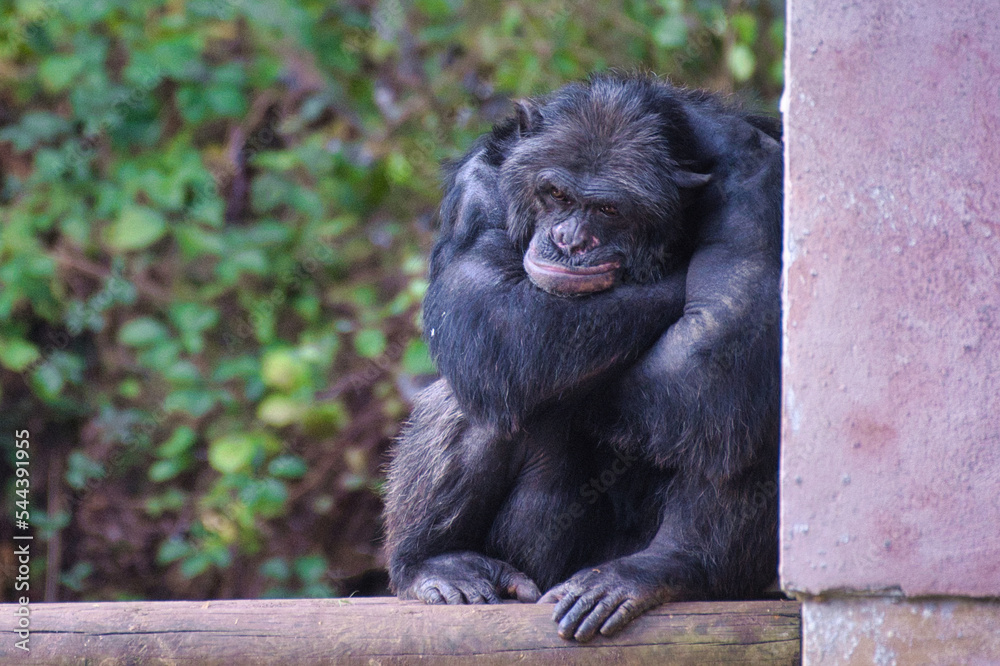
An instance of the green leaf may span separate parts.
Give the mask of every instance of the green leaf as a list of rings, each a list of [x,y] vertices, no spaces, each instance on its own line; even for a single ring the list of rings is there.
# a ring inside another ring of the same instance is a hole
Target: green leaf
[[[299,166],[302,162],[294,151],[275,150],[273,151],[261,152],[253,156],[252,162],[255,166],[272,171],[289,171]]]
[[[367,284],[361,284],[350,291],[350,298],[353,303],[360,307],[374,307],[378,301],[378,293],[374,286]]]
[[[105,323],[101,310],[79,301],[73,300],[68,305],[66,309],[65,320],[68,328],[71,335],[76,335],[85,330],[90,330],[95,332],[99,332],[103,330]]]
[[[209,446],[209,461],[213,468],[225,474],[229,474],[247,468],[261,457],[272,455],[281,450],[283,444],[277,438],[267,433],[253,433],[241,432],[224,436],[213,441]]]
[[[171,320],[178,329],[185,331],[201,332],[212,328],[219,321],[219,314],[216,309],[192,302],[178,302],[170,305],[169,312]]]
[[[240,497],[253,511],[266,518],[272,518],[283,514],[288,495],[287,488],[283,482],[273,478],[266,478],[259,480],[254,480],[241,490]]]
[[[216,309],[191,302],[173,303],[169,308],[169,314],[172,322],[182,332],[181,341],[184,347],[189,353],[197,354],[202,351],[204,344],[203,332],[215,326],[219,319],[219,314]]]
[[[215,406],[218,397],[215,393],[199,389],[190,388],[176,390],[167,395],[163,403],[163,410],[168,413],[179,412],[184,413],[196,418],[203,416]]]
[[[291,182],[271,172],[264,172],[254,179],[251,185],[251,203],[253,210],[259,213],[266,213],[281,205],[289,203],[296,186]]]
[[[199,72],[203,68],[199,56],[203,46],[202,42],[203,38],[201,31],[189,31],[167,38],[162,38],[152,43],[151,53],[155,71],[160,71],[171,77],[183,79]]]
[[[124,345],[134,347],[148,347],[166,341],[169,337],[169,333],[165,325],[150,317],[142,317],[128,322],[119,330],[118,341]]]
[[[15,372],[22,372],[39,359],[41,355],[36,346],[28,341],[18,338],[13,338],[9,339],[0,339],[0,364]]]
[[[776,51],[783,54],[785,42],[785,21],[782,19],[775,19],[770,25],[768,31],[769,38]]]
[[[309,366],[291,350],[283,349],[269,352],[265,355],[262,364],[262,377],[266,385],[284,390],[290,391],[306,384],[309,378]]]
[[[356,352],[362,357],[371,359],[381,356],[387,347],[387,339],[382,331],[375,329],[366,329],[360,331],[355,335],[354,344]]]
[[[156,461],[149,468],[148,475],[149,479],[154,482],[161,482],[169,480],[186,470],[191,461],[185,457],[180,457]]]
[[[308,437],[320,438],[336,434],[349,419],[349,414],[343,405],[338,402],[319,403],[308,410],[303,419],[303,428]]]
[[[123,380],[119,385],[118,390],[118,394],[126,399],[133,400],[139,397],[142,393],[143,388],[141,383],[138,379],[131,377]]]
[[[276,427],[283,427],[291,424],[299,420],[302,414],[302,407],[297,401],[282,395],[272,395],[262,401],[257,410],[257,415],[260,420]]]
[[[212,559],[210,555],[203,553],[197,553],[185,559],[180,566],[181,573],[187,578],[193,578],[208,570],[212,563]]]
[[[78,561],[70,570],[63,574],[60,578],[61,583],[75,592],[80,592],[84,591],[86,580],[93,572],[94,567],[90,562],[82,561]]]
[[[82,490],[91,480],[102,478],[105,474],[105,469],[102,464],[92,459],[80,451],[72,451],[67,458],[67,468],[65,474],[66,481],[70,487],[76,490]]]
[[[191,387],[201,384],[201,373],[195,364],[187,360],[180,360],[164,369],[163,373],[163,377],[173,385]]]
[[[184,225],[178,224],[173,230],[174,236],[181,250],[188,260],[203,254],[218,255],[225,254],[227,247],[218,234],[213,232],[204,230],[194,225]],[[222,219],[221,202],[215,202],[219,204],[218,219]]]
[[[179,489],[174,487],[167,487],[162,494],[151,496],[146,502],[145,507],[146,513],[155,518],[160,516],[166,512],[176,512],[183,508],[187,501],[187,497],[186,493]]]
[[[750,48],[744,44],[735,44],[728,53],[727,58],[727,64],[733,76],[738,82],[742,82],[746,81],[752,77],[756,68],[756,59]]]
[[[250,356],[241,356],[236,358],[219,360],[212,376],[213,381],[220,382],[226,382],[237,378],[246,380],[256,376],[260,371],[260,366],[256,359]]]
[[[258,444],[255,436],[247,433],[234,433],[215,440],[209,445],[208,458],[210,465],[218,471],[224,474],[230,474],[249,467],[258,451]]]
[[[241,117],[247,112],[247,106],[245,97],[237,87],[226,85],[216,85],[206,89],[205,100],[209,108],[220,116]]]
[[[216,273],[223,283],[234,284],[238,281],[242,272],[260,275],[267,275],[271,269],[268,259],[265,253],[257,249],[228,252],[216,267]]]
[[[423,340],[415,339],[410,342],[404,352],[402,359],[402,365],[404,370],[408,373],[413,375],[432,374],[436,372],[436,367],[431,359],[427,345]]]
[[[43,60],[39,68],[39,77],[46,89],[52,92],[59,92],[65,89],[83,69],[85,64],[82,59],[74,55],[63,56],[59,55],[53,55]]]
[[[303,477],[308,469],[306,462],[300,457],[292,455],[284,455],[276,458],[269,463],[268,468],[268,473],[275,477],[289,479],[295,479]]]
[[[43,363],[35,368],[31,376],[31,380],[32,387],[41,398],[49,402],[54,401],[59,395],[65,383],[65,378],[58,368],[53,363]]]
[[[756,42],[758,35],[758,24],[755,16],[747,12],[740,12],[731,16],[729,20],[736,34],[737,39],[740,43],[752,46]]]
[[[189,450],[193,445],[197,438],[196,432],[189,426],[183,425],[176,428],[167,440],[157,448],[156,455],[162,458],[170,458],[178,456]]]
[[[682,47],[687,43],[688,29],[683,14],[671,14],[659,20],[653,28],[652,36],[654,41],[659,47],[672,49]]]
[[[280,581],[285,581],[290,577],[291,571],[287,562],[282,557],[273,557],[261,564],[259,568],[260,574],[265,577]]]
[[[429,18],[434,19],[444,19],[454,15],[455,11],[450,3],[446,0],[417,0],[413,3],[419,10],[422,13]],[[402,5],[389,5],[399,7],[401,12]]]
[[[769,75],[773,83],[780,86],[784,83],[784,63],[782,59],[779,59],[772,63],[769,69]]]
[[[50,141],[69,131],[71,127],[69,122],[57,114],[45,111],[33,111],[25,114],[18,123],[0,130],[0,140],[10,140],[14,145],[16,150],[20,152],[26,151],[40,143]]]
[[[166,340],[152,346],[140,352],[137,356],[139,363],[148,368],[156,371],[160,371],[176,362],[180,354],[181,350],[180,344],[173,340]]]
[[[386,174],[391,181],[398,184],[404,184],[410,181],[413,175],[413,168],[409,162],[403,154],[394,152],[389,155],[386,161]]]
[[[294,570],[299,579],[304,582],[313,582],[318,581],[326,576],[328,569],[328,565],[325,559],[319,555],[306,555],[296,559],[294,563]]]
[[[157,562],[160,564],[168,564],[178,560],[186,556],[192,549],[190,545],[185,541],[179,538],[170,538],[162,543],[157,554]]]
[[[142,249],[157,241],[165,234],[167,227],[165,218],[157,211],[149,207],[138,205],[132,205],[125,208],[117,220],[110,225],[106,231],[105,239],[112,249],[120,251],[126,251]]]
[[[324,581],[313,583],[305,585],[302,589],[301,596],[305,598],[317,598],[324,599],[333,596],[332,591],[333,593],[332,587]]]

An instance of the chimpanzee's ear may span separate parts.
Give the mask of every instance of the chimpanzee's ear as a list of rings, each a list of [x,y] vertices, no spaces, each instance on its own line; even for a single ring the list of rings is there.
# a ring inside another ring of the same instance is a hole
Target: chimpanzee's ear
[[[694,172],[682,170],[675,171],[673,179],[678,188],[695,188],[703,186],[712,180],[712,174],[702,174]]]
[[[520,100],[515,103],[515,108],[518,126],[518,132],[520,137],[526,137],[537,131],[540,126],[542,120],[542,116],[541,112],[535,104],[529,100]]]

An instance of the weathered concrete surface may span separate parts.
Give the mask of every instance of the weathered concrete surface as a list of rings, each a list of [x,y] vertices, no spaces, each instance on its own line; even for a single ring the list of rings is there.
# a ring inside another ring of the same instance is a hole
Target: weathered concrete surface
[[[789,63],[786,97],[786,271],[781,553],[781,576],[785,590],[816,594],[835,589],[872,590],[896,588],[909,595],[1000,596],[1000,26],[996,4],[963,0],[837,2],[791,0],[789,7]]]
[[[950,664],[997,664],[1000,656],[1000,603],[964,601],[917,602],[885,599],[856,599],[840,599],[823,603],[809,602],[803,603],[803,663],[807,666],[831,666],[843,664]]]

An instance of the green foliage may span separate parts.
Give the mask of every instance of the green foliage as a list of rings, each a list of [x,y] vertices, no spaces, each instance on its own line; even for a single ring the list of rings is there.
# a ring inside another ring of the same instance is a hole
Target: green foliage
[[[371,0],[363,2],[186,0],[105,0],[87,3],[41,0],[0,4],[0,416],[3,432],[31,428],[35,469],[60,469],[60,487],[33,476],[34,498],[72,496],[72,513],[36,514],[43,538],[71,526],[76,540],[62,558],[64,592],[82,598],[328,595],[338,591],[327,571],[354,573],[377,564],[380,464],[420,378],[435,371],[418,328],[441,160],[459,156],[476,136],[509,111],[511,98],[543,92],[602,68],[648,69],[685,84],[735,92],[773,106],[782,84],[783,4],[771,1],[663,0],[500,2]]]

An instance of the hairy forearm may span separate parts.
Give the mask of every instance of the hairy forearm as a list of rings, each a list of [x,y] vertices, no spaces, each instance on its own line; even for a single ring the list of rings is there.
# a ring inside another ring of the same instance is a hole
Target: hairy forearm
[[[571,393],[592,378],[635,361],[681,314],[684,297],[684,275],[675,275],[650,285],[623,285],[608,291],[575,298],[556,297],[535,287],[524,275],[520,256],[505,238],[486,232],[474,248],[451,263],[433,280],[425,302],[424,323],[431,351],[462,406],[472,417],[487,419],[505,429],[515,429],[532,410],[546,400]],[[639,319],[635,313],[640,311],[647,314]]]

